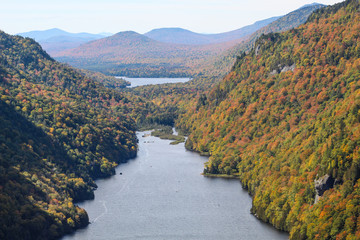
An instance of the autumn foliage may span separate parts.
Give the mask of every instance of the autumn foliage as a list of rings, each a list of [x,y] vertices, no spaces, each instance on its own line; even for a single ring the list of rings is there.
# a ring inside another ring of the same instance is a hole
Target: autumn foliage
[[[137,140],[135,134],[136,124],[131,115],[143,110],[141,106],[133,108],[128,98],[114,90],[110,90],[75,70],[53,60],[31,39],[8,35],[0,31],[0,183],[0,239],[53,239],[88,224],[88,217],[84,210],[74,206],[73,202],[94,197],[93,191],[96,186],[94,182],[95,178],[109,176],[114,173],[114,167],[137,154]],[[138,97],[133,103],[140,103]]]
[[[226,174],[238,176],[244,185],[254,197],[252,212],[261,219],[282,230],[289,231],[291,239],[358,239],[360,234],[359,215],[360,137],[360,5],[358,0],[351,0],[319,10],[312,15],[306,24],[282,34],[271,34],[260,37],[252,51],[239,57],[230,74],[207,94],[199,96],[196,104],[192,104],[186,113],[180,115],[177,126],[190,133],[187,143],[187,148],[211,155],[204,170],[205,174]],[[335,178],[335,186],[323,194],[318,202],[314,203],[316,193],[314,180],[327,174]]]

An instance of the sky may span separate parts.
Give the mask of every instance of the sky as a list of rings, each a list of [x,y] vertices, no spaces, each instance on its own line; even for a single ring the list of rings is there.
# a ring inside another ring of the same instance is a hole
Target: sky
[[[140,33],[145,33],[153,29],[167,27],[179,27],[201,33],[219,33],[234,30],[252,24],[256,21],[276,16],[284,15],[306,4],[314,3],[314,0],[197,0],[75,0],[0,0],[0,30],[13,34],[36,30],[44,30],[54,28],[59,28],[66,31],[76,33],[80,32],[99,33],[103,32],[114,33],[130,30]],[[342,1],[336,0],[317,0],[316,2],[328,5],[331,5]]]

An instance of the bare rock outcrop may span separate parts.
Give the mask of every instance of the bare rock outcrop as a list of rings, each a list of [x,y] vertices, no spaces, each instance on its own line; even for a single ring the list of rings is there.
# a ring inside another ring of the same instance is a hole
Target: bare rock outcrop
[[[314,204],[316,204],[321,196],[322,196],[325,191],[330,189],[334,187],[335,179],[328,174],[325,175],[316,180],[315,181],[315,187],[316,193],[315,200]]]

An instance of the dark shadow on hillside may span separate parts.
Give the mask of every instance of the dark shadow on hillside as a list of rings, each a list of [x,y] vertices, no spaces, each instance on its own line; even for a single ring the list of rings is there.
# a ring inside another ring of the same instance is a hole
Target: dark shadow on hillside
[[[62,147],[54,141],[39,128],[35,126],[18,113],[11,106],[0,100],[0,214],[0,239],[54,239],[79,227],[87,226],[88,218],[86,212],[78,209],[73,206],[62,206],[60,203],[67,197],[71,196],[74,198],[80,197],[81,191],[75,192],[64,180],[59,177],[61,173],[71,173],[75,176],[74,170],[75,166]],[[55,205],[58,203],[57,209],[55,213],[51,215],[45,211],[49,208],[50,204]],[[55,214],[58,214],[60,221],[55,221]],[[76,222],[72,223],[70,219],[74,218]]]

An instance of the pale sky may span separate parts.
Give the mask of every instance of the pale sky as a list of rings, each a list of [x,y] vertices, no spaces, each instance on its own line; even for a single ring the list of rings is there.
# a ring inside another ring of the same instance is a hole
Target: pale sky
[[[342,1],[336,0],[214,0],[91,0],[0,0],[0,29],[11,34],[36,30],[44,30],[52,28],[59,28],[72,33],[83,32],[95,33],[106,32],[115,33],[128,30],[144,33],[156,28],[169,27],[179,27],[201,33],[219,33],[237,29],[263,19],[275,16],[284,15],[306,4],[315,2],[331,5]]]

